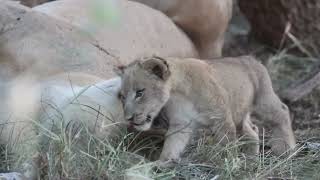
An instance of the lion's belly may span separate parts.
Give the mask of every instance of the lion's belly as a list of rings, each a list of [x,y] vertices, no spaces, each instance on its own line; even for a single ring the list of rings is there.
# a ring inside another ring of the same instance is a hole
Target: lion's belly
[[[166,114],[169,119],[169,124],[173,126],[176,125],[194,129],[197,128],[213,128],[211,127],[215,125],[215,118],[220,118],[212,114],[208,111],[206,111],[200,112],[199,110],[193,102],[184,97],[179,95],[176,95],[171,97],[164,109]]]
[[[255,87],[248,73],[236,66],[234,67],[230,67],[228,73],[220,71],[216,73],[214,77],[221,86],[225,91],[226,93],[225,97],[228,102],[228,106],[232,115],[232,118],[236,126],[241,125],[243,120],[247,113],[251,111],[255,94]]]

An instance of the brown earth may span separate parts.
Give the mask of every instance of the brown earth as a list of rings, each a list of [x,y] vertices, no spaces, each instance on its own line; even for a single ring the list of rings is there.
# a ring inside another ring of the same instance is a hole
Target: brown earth
[[[305,1],[297,0],[258,0],[260,1],[252,0],[239,0],[240,9],[246,16],[250,22],[252,27],[251,32],[254,37],[267,44],[277,48],[281,46],[282,42],[288,42],[293,43],[289,36],[285,36],[286,29],[303,44],[311,52],[320,55],[319,49],[320,47],[320,1],[316,0],[309,0]]]

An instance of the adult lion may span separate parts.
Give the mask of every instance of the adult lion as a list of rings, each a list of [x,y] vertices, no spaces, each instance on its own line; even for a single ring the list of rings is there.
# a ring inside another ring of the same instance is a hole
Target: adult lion
[[[168,16],[192,39],[198,50],[201,58],[207,58],[220,57],[222,54],[222,49],[224,42],[224,35],[232,15],[232,0],[155,0],[130,0],[145,4],[164,13]],[[35,8],[35,10],[44,12],[47,14],[55,16],[60,18],[72,20],[75,17],[69,16],[73,13],[71,9],[74,9],[81,13],[83,3],[80,1],[75,3],[71,4],[66,0],[64,1],[59,1],[51,3],[46,3]],[[22,3],[32,7],[50,1],[48,0],[22,0]],[[148,23],[142,19],[141,20],[143,26],[148,26]],[[85,7],[90,7],[90,5],[85,5]],[[89,4],[95,1],[93,1],[86,4]]]
[[[149,7],[147,7],[139,3],[125,0],[95,0],[91,1],[85,0],[65,0],[49,2],[33,8],[33,11],[40,12],[54,18],[71,24],[84,31],[91,36],[95,40],[94,45],[100,47],[101,50],[107,54],[118,57],[122,63],[126,63],[138,57],[154,55],[169,54],[180,57],[198,57],[198,53],[192,41],[167,17],[163,14]]]
[[[163,58],[157,57],[151,57],[141,60],[137,60],[124,67],[120,67],[118,73],[122,79],[122,86],[120,92],[120,97],[124,106],[124,116],[128,123],[136,129],[142,131],[146,131],[150,129],[154,119],[158,115],[160,111],[164,112],[168,118],[169,127],[165,137],[164,147],[160,156],[160,161],[169,161],[178,159],[188,143],[190,139],[198,130],[203,128],[211,130],[218,141],[226,142],[235,140],[240,135],[246,135],[253,140],[258,141],[258,137],[256,128],[251,122],[251,116],[253,115],[259,119],[264,125],[272,130],[271,147],[274,153],[279,155],[295,147],[295,140],[291,126],[291,121],[289,115],[289,111],[286,105],[282,103],[273,90],[271,80],[265,67],[252,58],[248,57],[230,58],[226,58],[213,60],[209,63],[195,59]],[[250,149],[258,150],[257,144],[253,144]]]
[[[73,119],[81,115],[90,128],[94,125],[88,120],[97,119],[91,115],[96,112],[85,107],[85,112],[79,110],[74,104],[63,109],[62,105],[66,103],[82,90],[86,90],[79,98],[88,105],[99,108],[98,103],[102,106],[101,111],[112,111],[115,117],[121,118],[122,107],[116,105],[120,103],[116,96],[109,96],[101,91],[100,85],[107,88],[107,84],[117,87],[117,81],[108,81],[115,76],[112,69],[120,64],[130,62],[131,58],[155,53],[163,55],[183,57],[196,56],[193,45],[183,32],[178,28],[164,15],[150,8],[134,2],[122,1],[118,4],[123,13],[116,27],[105,26],[97,28],[94,34],[70,22],[79,22],[83,19],[95,21],[88,14],[84,13],[78,16],[76,14],[84,11],[68,11],[68,8],[77,7],[88,13],[85,5],[91,1],[67,0],[62,2],[74,4],[73,6],[64,6],[58,3],[51,10],[63,6],[73,19],[53,17],[25,7],[11,1],[0,0],[0,102],[0,144],[5,144],[7,148],[11,144],[22,144],[33,137],[37,133],[32,126],[43,109],[43,99],[50,99],[61,108],[64,115],[68,119]],[[20,153],[31,152],[31,154],[23,157],[30,157],[26,163],[17,162],[17,169],[10,165],[11,169],[24,173],[27,178],[34,179],[36,175],[37,165],[32,157],[37,154],[35,146],[26,144],[28,146],[12,153],[18,153],[17,157],[22,157]],[[98,129],[96,136],[108,136],[108,130]],[[150,26],[146,27],[137,26],[142,18],[146,22],[150,22]],[[49,11],[51,7],[47,6],[45,10]],[[108,121],[104,121],[104,125],[108,125]],[[103,127],[101,122],[98,126]],[[112,87],[111,92],[115,94]]]
[[[131,0],[143,3],[153,8],[161,11],[172,19],[182,30],[188,34],[195,44],[199,52],[201,58],[206,59],[210,58],[219,57],[222,55],[222,50],[224,42],[224,33],[225,33],[230,20],[232,16],[232,0]]]

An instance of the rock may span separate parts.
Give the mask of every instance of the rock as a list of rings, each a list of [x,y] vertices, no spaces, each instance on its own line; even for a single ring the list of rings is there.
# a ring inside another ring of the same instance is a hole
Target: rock
[[[316,151],[320,151],[320,143],[318,143],[306,142],[305,147],[311,150]]]

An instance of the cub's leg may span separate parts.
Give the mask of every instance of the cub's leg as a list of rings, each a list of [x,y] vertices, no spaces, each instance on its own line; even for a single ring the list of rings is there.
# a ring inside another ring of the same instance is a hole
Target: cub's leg
[[[295,140],[291,124],[291,121],[288,108],[279,98],[275,93],[272,87],[271,81],[268,74],[264,68],[264,72],[263,76],[260,80],[260,85],[259,89],[260,91],[257,95],[255,101],[254,114],[256,114],[259,119],[263,120],[263,124],[264,124],[271,128],[272,132],[271,136],[272,136],[270,141],[272,150],[275,154],[280,155],[291,149],[294,149],[296,143]]]
[[[184,129],[176,128],[170,128],[167,133],[166,136],[164,144],[159,160],[163,162],[174,161],[179,161],[181,153],[183,152],[189,142],[191,135],[191,129],[189,128]]]
[[[185,149],[189,142],[192,135],[195,122],[198,117],[199,113],[195,111],[194,105],[183,97],[178,95],[171,97],[164,109],[163,108],[163,113],[165,113],[168,119],[169,126],[165,136],[165,140],[164,145],[162,151],[160,155],[160,161],[176,161],[180,159],[180,155]],[[183,106],[180,105],[183,104]]]
[[[259,154],[259,131],[257,126],[253,124],[250,118],[250,114],[247,114],[242,124],[242,130],[241,135],[242,133],[243,139],[247,142],[244,146],[243,144],[243,152],[250,156],[251,155],[255,155]]]
[[[29,180],[37,179],[38,175],[39,158],[40,158],[37,148],[37,144],[38,140],[37,140],[35,131],[33,127],[33,122],[22,119],[15,120],[16,116],[11,119],[13,120],[3,122],[3,127],[0,126],[0,144],[4,144],[9,148],[16,157],[27,157],[24,162],[21,163],[20,161],[13,163],[14,169],[11,170],[18,172],[25,178]]]
[[[226,117],[218,122],[219,123],[215,122],[212,128],[215,135],[214,137],[216,141],[220,144],[224,146],[225,145],[236,140],[237,138],[236,131],[236,127],[232,119],[231,113],[225,113],[226,115]]]

